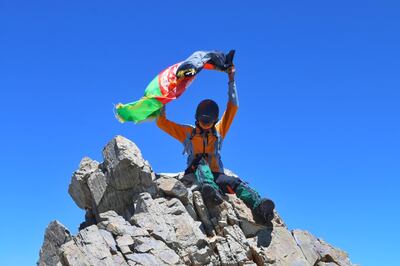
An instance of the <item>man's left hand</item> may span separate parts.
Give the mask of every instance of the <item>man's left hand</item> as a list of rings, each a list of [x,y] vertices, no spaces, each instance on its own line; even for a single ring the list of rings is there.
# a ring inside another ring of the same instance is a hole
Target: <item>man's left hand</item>
[[[227,74],[228,72],[229,81],[234,81],[235,74],[236,70],[235,71],[235,67],[234,65],[232,66],[229,68],[228,67]]]

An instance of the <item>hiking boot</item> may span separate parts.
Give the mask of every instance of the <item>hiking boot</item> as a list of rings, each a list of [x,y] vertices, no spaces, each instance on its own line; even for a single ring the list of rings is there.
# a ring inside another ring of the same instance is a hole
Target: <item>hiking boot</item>
[[[269,199],[264,198],[258,206],[254,209],[254,213],[260,217],[261,218],[262,218],[265,223],[269,222],[273,219],[274,215],[274,213],[273,211],[275,207],[275,205],[273,201]]]
[[[209,203],[218,205],[222,203],[223,201],[222,194],[221,196],[220,192],[210,185],[208,184],[204,184],[201,192],[204,201],[207,205]]]

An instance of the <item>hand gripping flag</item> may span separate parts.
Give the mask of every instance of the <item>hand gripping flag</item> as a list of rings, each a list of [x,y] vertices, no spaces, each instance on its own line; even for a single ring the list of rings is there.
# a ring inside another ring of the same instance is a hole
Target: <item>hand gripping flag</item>
[[[125,104],[120,103],[116,105],[116,117],[120,122],[132,121],[136,123],[156,118],[159,114],[162,107],[169,102],[176,99],[181,96],[186,89],[191,83],[199,72],[203,69],[225,71],[233,65],[234,49],[226,55],[217,51],[198,51],[192,54],[187,60],[173,65],[160,72],[148,85],[142,98],[137,101],[131,103]]]

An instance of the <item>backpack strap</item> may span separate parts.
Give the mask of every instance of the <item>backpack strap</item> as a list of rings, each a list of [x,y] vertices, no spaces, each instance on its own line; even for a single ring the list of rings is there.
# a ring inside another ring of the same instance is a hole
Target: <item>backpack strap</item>
[[[219,154],[221,150],[222,146],[223,139],[219,133],[216,129],[217,128],[213,127],[212,132],[215,137],[216,137],[217,141],[216,140],[215,150],[216,154]]]
[[[224,173],[224,169],[221,158],[220,154],[221,148],[222,150],[222,145],[223,139],[219,133],[216,129],[217,128],[213,127],[212,132],[216,139],[214,150],[214,154],[215,158],[218,162],[219,170],[222,173]]]
[[[189,138],[190,142],[192,140],[196,133],[196,127],[193,127],[191,134]]]

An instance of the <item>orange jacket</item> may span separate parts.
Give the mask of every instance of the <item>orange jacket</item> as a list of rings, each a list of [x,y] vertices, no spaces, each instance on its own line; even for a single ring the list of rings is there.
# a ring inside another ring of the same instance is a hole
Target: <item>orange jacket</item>
[[[223,173],[224,171],[223,165],[220,156],[220,152],[222,141],[225,137],[228,131],[238,109],[238,104],[235,82],[229,82],[229,100],[225,111],[220,120],[216,124],[214,129],[202,130],[196,126],[178,124],[167,119],[164,111],[158,118],[157,123],[158,127],[179,141],[184,145],[184,151],[188,156],[188,165],[189,167],[195,158],[203,154],[207,154],[206,158],[213,172]]]

